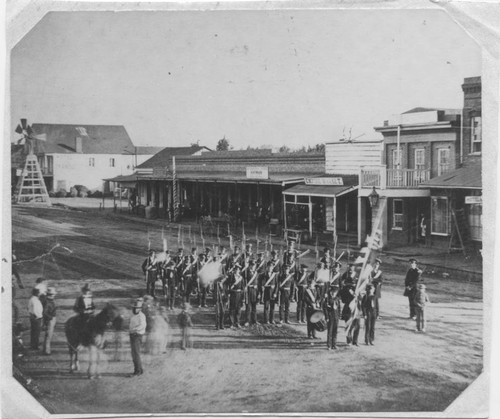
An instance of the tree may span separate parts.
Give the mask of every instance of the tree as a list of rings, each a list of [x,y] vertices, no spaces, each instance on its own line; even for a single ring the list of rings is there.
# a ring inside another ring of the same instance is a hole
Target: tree
[[[229,150],[229,144],[228,140],[224,137],[218,141],[216,148],[217,151],[225,151]]]
[[[279,152],[282,153],[288,153],[290,152],[290,148],[288,146],[284,145],[283,145],[279,148]]]

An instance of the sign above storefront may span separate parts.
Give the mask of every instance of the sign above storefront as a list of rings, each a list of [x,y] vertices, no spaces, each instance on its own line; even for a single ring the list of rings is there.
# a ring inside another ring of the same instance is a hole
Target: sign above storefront
[[[246,177],[250,179],[267,179],[269,178],[268,167],[246,167]]]
[[[155,178],[164,178],[168,177],[169,173],[169,171],[167,167],[154,167],[152,176]]]
[[[305,184],[308,185],[325,185],[342,186],[344,185],[342,177],[319,177],[315,178],[305,178]]]
[[[482,204],[482,196],[465,196],[465,204]]]

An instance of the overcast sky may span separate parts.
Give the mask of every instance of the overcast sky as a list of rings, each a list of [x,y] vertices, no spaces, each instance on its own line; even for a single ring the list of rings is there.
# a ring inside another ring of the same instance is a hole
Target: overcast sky
[[[124,125],[136,145],[184,146],[199,140],[200,144],[213,148],[224,135],[235,148],[264,145],[298,147],[336,140],[351,128],[353,137],[364,134],[363,139],[378,138],[373,129],[391,116],[417,106],[459,108],[463,105],[462,78],[481,75],[480,49],[444,12],[436,10],[376,11],[303,10],[299,11],[274,11],[146,12],[65,12],[46,15],[13,49],[11,59],[12,124],[14,129],[22,116],[33,123],[103,124]]]

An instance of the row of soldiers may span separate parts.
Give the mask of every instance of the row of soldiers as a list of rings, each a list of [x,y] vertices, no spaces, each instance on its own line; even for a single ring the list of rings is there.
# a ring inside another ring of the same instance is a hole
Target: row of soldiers
[[[197,251],[194,247],[190,255],[184,255],[183,249],[178,249],[178,254],[172,257],[168,251],[158,257],[153,250],[143,264],[143,269],[146,274],[147,291],[154,296],[156,280],[161,280],[163,292],[169,309],[174,308],[176,296],[180,296],[183,301],[190,302],[191,295],[197,292],[199,306],[206,307],[207,295],[212,294],[215,310],[216,329],[223,329],[227,316],[231,326],[236,328],[257,323],[257,307],[259,303],[264,305],[263,315],[265,324],[275,324],[274,315],[277,307],[279,312],[279,323],[289,323],[290,302],[297,301],[296,319],[298,323],[308,323],[308,334],[314,337],[314,330],[309,322],[310,314],[319,309],[327,312],[325,302],[331,289],[335,289],[343,304],[342,319],[347,321],[350,316],[350,303],[354,297],[357,280],[355,267],[351,264],[344,274],[340,273],[341,264],[331,256],[330,249],[326,248],[315,269],[311,269],[300,261],[307,251],[301,254],[295,249],[295,243],[290,241],[286,252],[282,255],[275,251],[270,251],[270,257],[263,253],[254,253],[251,244],[247,244],[242,250],[237,245],[230,255],[224,247],[217,253],[209,248],[197,256]],[[198,275],[206,264],[219,261],[219,271],[215,274],[213,281],[203,282]],[[379,260],[373,273],[376,277],[373,282],[379,293],[381,281]],[[376,298],[376,309],[378,317],[378,298]],[[240,319],[244,308],[244,320]]]

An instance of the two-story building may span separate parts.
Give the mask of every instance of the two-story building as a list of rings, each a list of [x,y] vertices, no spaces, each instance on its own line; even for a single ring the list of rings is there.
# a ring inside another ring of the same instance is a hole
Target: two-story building
[[[422,183],[419,188],[425,188],[430,190],[431,209],[430,216],[430,233],[434,243],[443,242],[453,248],[469,247],[482,248],[482,185],[481,168],[482,141],[481,118],[482,114],[481,95],[481,77],[476,77],[465,78],[462,88],[464,93],[463,122],[461,128],[460,144],[457,154],[457,169]]]
[[[380,200],[379,209],[385,212],[381,217],[382,240],[385,247],[414,243],[425,238],[422,234],[428,235],[428,229],[422,228],[431,216],[430,199],[430,190],[418,186],[430,179],[440,176],[456,169],[459,162],[457,157],[460,144],[461,111],[449,109],[415,108],[385,121],[383,125],[374,129],[382,134],[384,144],[381,164],[377,166],[363,166],[360,170],[360,177],[359,238],[361,244],[366,237],[364,233],[369,233],[371,224],[375,211],[369,214],[363,209],[368,207],[368,198],[375,188]]]
[[[34,152],[38,159],[48,192],[56,192],[62,190],[69,191],[74,185],[83,185],[91,191],[110,192],[109,182],[102,179],[133,173],[135,167],[149,158],[162,148],[158,147],[135,147],[126,130],[123,126],[100,125],[78,125],[34,123],[32,127],[36,139],[32,140]],[[13,180],[15,186],[16,177],[22,168],[23,160],[23,147],[13,146],[12,150]]]

